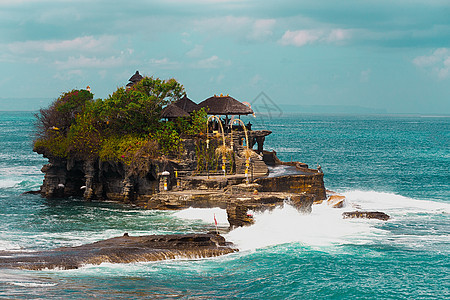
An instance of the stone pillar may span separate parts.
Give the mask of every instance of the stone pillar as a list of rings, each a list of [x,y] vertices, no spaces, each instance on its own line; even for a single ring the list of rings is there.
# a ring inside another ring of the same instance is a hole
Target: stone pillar
[[[84,198],[88,200],[92,199],[93,195],[93,185],[95,173],[95,170],[94,161],[90,160],[88,160],[84,162],[83,167],[85,175],[85,190],[83,196]]]
[[[41,194],[47,198],[62,197],[66,196],[65,194],[66,174],[67,176],[66,165],[66,161],[57,159],[52,159],[49,163],[43,166],[41,170],[45,174],[43,184],[41,187]]]
[[[264,146],[265,136],[258,136],[257,138],[256,136],[257,148],[257,153],[262,154],[263,152]]]
[[[133,199],[133,194],[134,186],[129,177],[126,177],[123,181],[123,188],[122,193],[124,201],[125,202],[131,202]]]

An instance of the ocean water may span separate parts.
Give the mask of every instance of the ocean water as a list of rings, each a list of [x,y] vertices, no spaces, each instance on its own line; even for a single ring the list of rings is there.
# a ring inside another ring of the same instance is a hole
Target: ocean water
[[[180,260],[146,263],[89,265],[76,270],[54,270],[32,271],[0,269],[0,298],[14,299],[71,298],[169,298],[234,299],[441,299],[450,298],[450,117],[389,116],[285,115],[275,118],[266,118],[264,124],[253,121],[255,128],[266,128],[274,132],[266,138],[265,149],[276,151],[283,161],[298,160],[315,167],[320,164],[325,174],[325,184],[328,189],[344,194],[347,198],[346,207],[334,210],[325,204],[314,206],[311,215],[302,215],[288,205],[270,212],[256,213],[254,226],[236,229],[225,235],[227,239],[235,243],[241,252],[216,258],[193,260]],[[85,202],[80,199],[64,199],[46,200],[37,195],[20,195],[25,191],[38,189],[43,179],[40,169],[47,161],[32,151],[33,114],[28,112],[0,112],[0,250],[32,250],[79,245],[128,233],[132,235],[203,232],[213,226],[214,213],[221,226],[227,226],[225,211],[220,209],[191,209],[175,212],[143,210],[110,202]],[[392,218],[388,221],[342,219],[341,213],[357,208],[387,212]]]

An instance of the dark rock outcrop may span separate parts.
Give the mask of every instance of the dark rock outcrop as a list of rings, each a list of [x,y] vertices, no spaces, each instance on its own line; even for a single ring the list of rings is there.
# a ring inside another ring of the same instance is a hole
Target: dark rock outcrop
[[[357,218],[376,219],[386,221],[391,218],[390,217],[390,216],[383,212],[373,211],[355,211],[351,212],[345,212],[342,214],[344,219],[351,218]]]
[[[323,173],[311,173],[307,175],[290,175],[275,177],[264,177],[256,179],[254,182],[261,185],[260,192],[284,192],[300,194],[308,194],[313,196],[314,200],[322,200],[326,198],[326,193],[323,178]]]
[[[43,184],[40,190],[41,195],[47,198],[82,197],[88,200],[93,199],[107,199],[119,201],[127,203],[132,203],[141,195],[151,195],[157,193],[161,190],[161,182],[160,178],[162,170],[166,170],[170,171],[171,176],[167,178],[169,187],[175,182],[174,173],[174,163],[169,161],[156,160],[149,162],[144,176],[140,176],[136,171],[125,165],[119,162],[91,160],[86,161],[69,159],[58,158],[49,156],[49,163],[42,168],[42,172],[45,173]]]
[[[297,209],[300,213],[311,213],[314,196],[310,195],[297,194],[275,193],[263,193],[255,195],[248,195],[244,198],[236,198],[232,201],[228,203],[227,210],[228,221],[230,225],[230,228],[252,225],[254,221],[253,217],[249,214],[249,211],[260,211],[271,210],[277,207],[281,207],[287,204],[291,205]]]
[[[124,236],[109,239],[76,247],[64,247],[46,251],[28,252],[10,252],[0,251],[0,268],[16,268],[36,270],[57,268],[62,269],[76,269],[88,264],[92,264],[97,265],[103,263],[125,263],[155,261],[180,258],[193,259],[220,256],[238,251],[220,235],[212,234],[157,235],[143,236],[138,236],[134,237],[124,234]]]

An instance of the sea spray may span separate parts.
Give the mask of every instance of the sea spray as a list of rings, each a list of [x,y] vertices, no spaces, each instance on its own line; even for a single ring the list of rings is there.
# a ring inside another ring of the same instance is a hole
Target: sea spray
[[[314,206],[311,214],[303,214],[287,203],[282,207],[278,207],[270,211],[267,211],[254,213],[255,224],[251,226],[238,228],[225,235],[226,239],[236,244],[240,250],[253,250],[270,246],[288,243],[300,243],[306,246],[320,247],[346,243],[351,239],[355,243],[363,243],[369,236],[379,233],[380,230],[373,226],[374,222],[369,222],[366,220],[344,220],[342,217],[342,210],[329,207],[326,203]]]
[[[370,191],[352,190],[344,193],[348,204],[347,209],[348,210],[354,207],[364,210],[379,210],[394,215],[403,215],[409,213],[441,213],[450,214],[450,204],[448,203],[425,200],[419,200],[392,193]]]
[[[386,213],[391,216],[390,220],[382,225],[382,229],[388,233],[384,239],[378,242],[393,247],[417,251],[425,249],[429,252],[444,253],[450,253],[450,227],[448,226],[450,213],[450,204],[443,202],[415,199],[392,193],[369,191],[354,190],[344,193],[349,204],[346,210],[348,210],[352,207],[358,207],[358,210],[367,211],[381,211]]]
[[[0,189],[13,188],[19,184],[22,182],[19,180],[4,179],[0,179]]]

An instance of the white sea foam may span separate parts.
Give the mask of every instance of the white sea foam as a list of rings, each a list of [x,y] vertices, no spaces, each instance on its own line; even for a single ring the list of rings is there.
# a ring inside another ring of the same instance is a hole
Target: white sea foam
[[[4,179],[0,179],[0,188],[10,188],[14,187],[21,182],[20,180]]]
[[[0,234],[0,251],[16,250],[20,249],[20,246],[10,241],[5,240]]]
[[[255,224],[251,226],[238,228],[225,235],[228,240],[234,243],[242,250],[250,250],[288,243],[298,243],[314,247],[321,247],[348,243],[357,244],[371,243],[383,237],[401,241],[401,236],[393,235],[380,227],[384,222],[379,220],[359,219],[343,219],[342,215],[343,211],[360,210],[375,210],[385,212],[392,216],[394,220],[399,221],[406,215],[416,217],[421,213],[430,214],[442,214],[447,215],[450,211],[450,204],[446,203],[413,199],[395,194],[370,191],[352,191],[344,193],[347,198],[347,206],[342,209],[333,208],[324,203],[320,205],[314,205],[312,214],[301,214],[296,209],[289,205],[260,213],[254,213]],[[420,242],[424,237],[416,236],[412,231],[408,238],[411,243]],[[449,240],[443,235],[432,237],[437,241],[444,242]]]
[[[191,208],[193,207],[187,209],[176,212],[174,214],[176,217],[187,220],[200,220],[207,223],[214,225],[215,221],[214,220],[214,215],[219,226],[229,226],[226,210],[219,208]]]
[[[396,215],[402,215],[406,213],[443,213],[450,214],[450,203],[414,199],[391,193],[355,190],[344,193],[349,204],[350,207],[355,204],[365,210],[379,210]]]
[[[242,250],[252,250],[269,246],[297,242],[306,245],[316,247],[327,246],[345,243],[351,239],[353,243],[363,243],[372,236],[379,234],[383,231],[374,226],[375,222],[366,220],[346,220],[342,218],[342,210],[338,209],[334,209],[325,204],[319,205],[315,205],[311,214],[303,214],[299,212],[292,206],[285,204],[284,207],[275,208],[274,210],[254,214],[255,224],[251,226],[238,228],[225,235],[226,238],[237,245]]]
[[[36,186],[42,184],[42,180],[43,176],[39,168],[35,167],[24,166],[6,167],[0,167],[0,188],[14,188],[20,185],[24,184],[28,187],[29,186]]]
[[[38,278],[34,278],[33,276],[28,276],[20,273],[13,270],[4,270],[0,272],[0,283],[5,283],[11,285],[17,286],[34,288],[47,287],[56,286],[58,283],[51,282],[47,282]]]
[[[58,285],[55,283],[51,283],[35,282],[26,282],[22,281],[16,282],[10,281],[9,284],[17,286],[28,287],[32,287],[30,288],[36,287],[34,288],[41,287],[48,287],[54,286]]]

